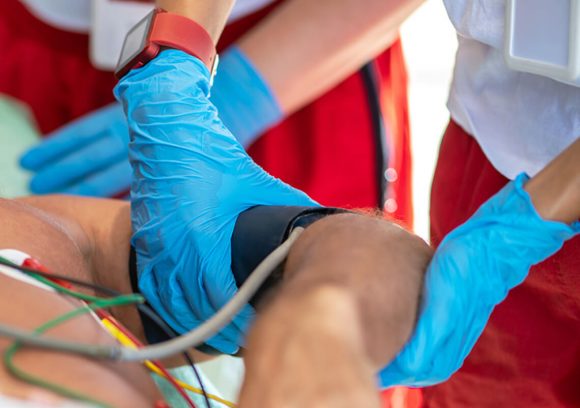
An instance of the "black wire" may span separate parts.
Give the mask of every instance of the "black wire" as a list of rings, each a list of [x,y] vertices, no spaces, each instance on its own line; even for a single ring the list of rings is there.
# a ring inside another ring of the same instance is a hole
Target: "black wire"
[[[368,62],[360,71],[367,97],[372,128],[372,132],[373,142],[375,146],[375,175],[377,183],[378,193],[378,208],[382,210],[384,207],[387,194],[388,184],[386,173],[389,163],[389,148],[386,130],[383,118],[378,86],[377,69],[374,62]]]
[[[20,271],[26,274],[34,274],[45,278],[61,280],[72,284],[78,286],[94,290],[96,292],[112,297],[123,296],[121,292],[99,285],[68,277],[51,273],[47,273],[24,267],[5,260],[0,257],[0,264]],[[171,339],[178,337],[178,334],[151,308],[144,304],[136,304],[137,308],[144,314],[151,319],[152,322]],[[195,360],[188,351],[184,351],[182,355],[187,363],[192,369],[201,389],[207,408],[211,408],[211,404],[206,390],[198,370],[195,366]]]
[[[146,305],[139,305],[145,307],[139,310],[148,317],[153,323],[157,325],[160,330],[171,339],[178,337],[178,334],[166,323],[161,318],[153,309]],[[187,350],[182,353],[182,355],[192,369],[197,380],[200,386],[207,408],[211,408],[211,404],[199,372],[195,366],[193,357]]]

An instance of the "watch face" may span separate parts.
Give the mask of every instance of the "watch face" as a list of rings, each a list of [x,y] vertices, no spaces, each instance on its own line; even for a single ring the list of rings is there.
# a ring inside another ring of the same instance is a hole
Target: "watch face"
[[[147,36],[150,30],[150,26],[153,19],[154,12],[151,12],[135,26],[131,30],[127,35],[123,46],[118,65],[118,69],[123,67],[140,54],[144,48],[147,40]]]

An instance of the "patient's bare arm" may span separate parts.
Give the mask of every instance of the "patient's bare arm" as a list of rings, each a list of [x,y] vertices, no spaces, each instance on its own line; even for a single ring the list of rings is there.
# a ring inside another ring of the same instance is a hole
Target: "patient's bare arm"
[[[393,357],[411,333],[417,309],[423,272],[430,256],[430,250],[422,241],[399,228],[383,220],[355,214],[345,214],[328,217],[310,226],[293,247],[285,269],[285,281],[282,289],[265,309],[250,337],[250,353],[248,357],[248,376],[241,403],[250,406],[277,406],[270,403],[271,399],[287,391],[295,397],[337,398],[330,386],[326,395],[319,387],[308,390],[309,377],[293,376],[300,382],[294,383],[279,373],[302,373],[305,368],[320,378],[347,383],[337,400],[349,406],[369,406],[378,402],[372,374]],[[14,246],[36,256],[51,269],[110,287],[123,292],[130,292],[127,267],[130,235],[129,208],[127,203],[71,197],[30,197],[21,203],[5,202],[8,207],[27,212],[27,217],[14,224],[13,231],[20,225],[29,225],[24,234],[0,236],[0,246]],[[141,332],[138,315],[118,310],[118,316],[132,331]],[[272,379],[272,373],[278,373],[269,395],[261,394],[263,381]],[[286,388],[298,386],[305,392],[298,394]],[[312,365],[305,367],[301,364],[311,361]],[[333,376],[325,377],[330,369]]]
[[[423,274],[431,257],[431,250],[421,239],[384,220],[355,214],[344,214],[325,218],[308,228],[293,247],[286,266],[284,284],[258,320],[249,337],[247,361],[247,377],[241,396],[241,407],[265,406],[276,407],[331,406],[336,407],[379,407],[374,374],[392,360],[412,333],[419,305]]]
[[[287,263],[285,284],[253,328],[249,339],[247,361],[247,377],[241,396],[241,407],[265,406],[278,407],[331,406],[335,407],[378,406],[378,401],[373,398],[375,387],[373,374],[393,359],[411,333],[417,311],[422,275],[431,256],[430,250],[417,238],[383,221],[355,215],[339,215],[317,222],[306,231],[294,247]],[[580,138],[525,186],[538,213],[545,219],[570,223],[580,218]]]
[[[80,209],[71,207],[75,198],[59,198],[50,199],[29,199],[19,202],[0,199],[0,218],[2,225],[0,232],[0,249],[16,249],[29,254],[39,260],[51,270],[70,275],[89,282],[94,282],[93,253],[94,235],[86,230],[88,224],[81,225],[74,215]],[[117,407],[152,407],[160,397],[150,377],[141,365],[98,361],[83,357],[25,347],[16,357],[18,367],[43,379],[66,387]],[[80,303],[0,274],[0,320],[5,324],[29,330],[78,307]],[[58,338],[84,343],[99,344],[114,344],[115,342],[92,317],[85,315],[51,330],[49,334]],[[62,400],[59,396],[24,383],[11,377],[4,366],[0,363],[0,393],[19,398],[32,398],[46,402]],[[121,231],[114,224],[111,210],[120,209],[123,205],[110,203],[106,211],[98,206],[86,206],[86,214],[93,213],[97,225],[114,227],[112,231]],[[0,337],[0,353],[4,352],[11,341]],[[118,251],[127,251],[128,240]],[[50,211],[51,205],[55,205],[59,210]],[[111,246],[116,242],[114,235],[111,239]],[[71,210],[66,216],[58,215]],[[49,208],[42,209],[41,202]]]

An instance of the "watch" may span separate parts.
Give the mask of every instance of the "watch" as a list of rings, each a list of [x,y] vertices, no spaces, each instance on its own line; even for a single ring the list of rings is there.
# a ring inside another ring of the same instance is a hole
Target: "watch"
[[[181,50],[201,60],[210,71],[212,80],[215,74],[218,59],[215,47],[210,36],[202,26],[189,18],[157,8],[150,13],[132,28],[128,33],[124,42],[115,73],[117,78],[121,78],[131,70],[142,67],[158,55],[163,48],[169,48]]]

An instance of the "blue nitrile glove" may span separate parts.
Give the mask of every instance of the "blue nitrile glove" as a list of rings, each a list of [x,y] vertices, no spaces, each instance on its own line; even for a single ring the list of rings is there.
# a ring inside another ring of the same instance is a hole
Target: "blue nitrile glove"
[[[136,250],[140,289],[158,313],[180,334],[192,329],[216,313],[238,290],[231,269],[231,238],[238,215],[245,210],[257,205],[282,205],[315,206],[314,202],[303,193],[270,176],[254,163],[218,117],[217,109],[209,102],[209,71],[198,59],[177,50],[166,50],[142,68],[132,71],[120,81],[115,92],[125,108],[131,135],[129,155],[135,178],[131,187],[133,236],[132,243]],[[253,311],[248,305],[227,328],[209,341],[209,345],[225,353],[236,353],[253,316]]]
[[[127,158],[128,129],[124,113],[121,106],[115,103],[74,121],[52,133],[38,145],[25,153],[21,159],[21,167],[36,172],[30,183],[31,192],[36,194],[59,193],[75,194],[89,196],[111,196],[127,190],[131,179],[131,170]]]
[[[31,181],[31,191],[36,194],[57,193],[64,193],[104,197],[114,195],[130,189],[131,171],[127,158],[128,130],[123,110],[119,104],[112,104],[107,107],[85,116],[54,132],[24,155],[21,160],[22,167],[37,173]],[[239,48],[232,47],[222,55],[218,74],[211,93],[211,100],[218,109],[220,118],[245,148],[249,145],[266,130],[282,119],[282,113],[271,91],[255,68]]]
[[[529,196],[523,187],[528,178],[521,174],[515,181],[510,183],[482,206],[468,221],[448,234],[437,250],[427,272],[420,316],[412,338],[393,362],[380,373],[381,386],[387,387],[395,385],[416,386],[428,386],[445,381],[460,368],[486,326],[494,307],[503,301],[511,289],[523,282],[532,266],[548,258],[559,250],[564,242],[580,232],[580,222],[570,226],[560,223],[541,219],[534,208]]]
[[[230,48],[220,56],[220,62],[210,98],[212,102],[216,107],[223,122],[244,147],[248,147],[267,130],[283,119],[283,113],[273,93],[256,68],[241,50],[235,46]]]

